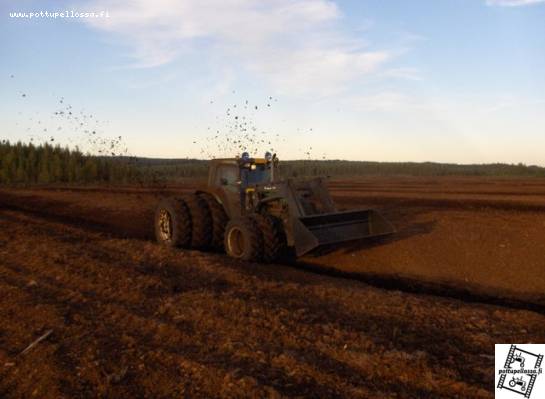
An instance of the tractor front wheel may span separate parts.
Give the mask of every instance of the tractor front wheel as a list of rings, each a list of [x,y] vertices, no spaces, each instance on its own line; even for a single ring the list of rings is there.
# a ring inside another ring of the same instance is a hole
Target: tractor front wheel
[[[228,255],[234,258],[247,261],[258,261],[262,259],[263,253],[263,236],[255,221],[249,217],[232,219],[227,225],[225,231],[224,243],[225,249]]]
[[[252,216],[263,235],[263,261],[268,263],[281,260],[287,257],[287,241],[282,222],[279,218],[266,214],[256,214]]]

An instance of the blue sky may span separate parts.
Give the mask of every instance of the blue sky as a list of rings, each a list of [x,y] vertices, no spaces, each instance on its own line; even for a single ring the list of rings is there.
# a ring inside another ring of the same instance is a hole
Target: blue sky
[[[338,0],[203,0],[33,1],[3,1],[0,6],[0,119],[2,140],[51,140],[92,151],[84,127],[104,138],[121,137],[130,154],[159,157],[233,156],[233,140],[244,136],[234,119],[235,115],[259,140],[254,146],[259,153],[272,148],[283,158],[334,158],[387,161],[433,161],[466,163],[503,162],[545,165],[545,0],[438,0],[420,1]],[[107,11],[108,18],[11,18],[9,12]],[[69,103],[74,114],[93,115],[93,123],[76,130],[74,122],[53,115]]]

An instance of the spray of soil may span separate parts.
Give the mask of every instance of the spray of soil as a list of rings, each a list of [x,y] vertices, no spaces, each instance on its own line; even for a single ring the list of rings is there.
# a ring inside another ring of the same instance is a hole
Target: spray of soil
[[[99,156],[126,157],[134,162],[138,159],[130,153],[122,135],[114,136],[106,134],[109,121],[102,119],[95,113],[74,105],[65,96],[58,96],[47,112],[18,112],[20,119],[16,124],[23,127],[30,142],[39,144],[46,143],[76,148],[86,154]],[[225,109],[217,115],[212,123],[206,127],[206,135],[193,139],[192,144],[198,148],[199,158],[210,159],[222,157],[229,157],[246,152],[254,156],[261,156],[266,152],[277,153],[282,144],[289,143],[291,135],[282,134],[275,130],[260,126],[258,120],[267,115],[278,102],[277,98],[270,96],[258,101],[252,101],[245,99],[229,102]],[[311,160],[314,156],[312,146],[297,147],[298,158]],[[19,91],[18,95],[27,109],[32,106],[32,93]],[[295,134],[311,135],[314,128],[297,128]],[[15,75],[10,75],[10,79],[16,79]],[[326,159],[325,152],[320,158]],[[216,104],[211,99],[210,104]]]

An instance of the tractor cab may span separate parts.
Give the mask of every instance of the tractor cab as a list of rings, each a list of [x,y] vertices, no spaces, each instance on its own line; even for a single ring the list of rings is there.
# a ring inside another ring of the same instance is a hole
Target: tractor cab
[[[271,183],[275,180],[276,172],[278,165],[278,159],[275,154],[266,153],[264,158],[251,158],[247,153],[243,153],[241,157],[222,159],[215,159],[210,161],[209,173],[207,190],[213,190],[216,196],[221,203],[226,205],[231,215],[240,215],[244,214],[246,209],[252,206],[248,203],[252,200],[256,187],[266,185]]]
[[[275,176],[278,163],[278,158],[274,155],[267,153],[265,158],[251,158],[243,153],[242,157],[223,159],[214,159],[210,163],[208,182],[208,187],[215,187],[238,186],[247,187],[254,186],[258,184],[266,184],[274,181]]]

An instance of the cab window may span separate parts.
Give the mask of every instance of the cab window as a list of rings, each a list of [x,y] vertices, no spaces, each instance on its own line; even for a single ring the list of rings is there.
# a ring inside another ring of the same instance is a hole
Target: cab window
[[[222,185],[222,180],[226,181],[228,185],[234,185],[239,179],[239,171],[237,166],[233,165],[222,165],[217,168],[215,179],[215,185]]]

